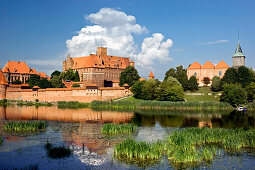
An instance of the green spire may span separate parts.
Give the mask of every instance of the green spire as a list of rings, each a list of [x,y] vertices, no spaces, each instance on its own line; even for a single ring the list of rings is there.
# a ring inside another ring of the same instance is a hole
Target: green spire
[[[241,48],[239,41],[238,39],[238,44],[236,50],[235,51],[235,55],[234,53],[233,57],[244,57],[244,55]]]

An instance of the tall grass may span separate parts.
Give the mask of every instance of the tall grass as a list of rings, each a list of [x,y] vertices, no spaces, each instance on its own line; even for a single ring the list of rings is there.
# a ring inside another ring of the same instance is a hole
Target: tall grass
[[[221,102],[180,102],[160,101],[118,101],[114,102],[108,101],[95,101],[91,102],[91,107],[94,108],[103,108],[107,109],[111,108],[116,109],[146,109],[167,110],[183,110],[202,111],[206,111],[208,110],[213,111],[217,111],[226,110],[231,111],[234,109],[230,104]]]
[[[133,124],[120,124],[106,123],[106,125],[105,123],[101,129],[101,132],[104,134],[130,134],[136,131],[137,129],[137,127]]]
[[[242,129],[230,130],[232,129],[223,129],[215,128],[217,129],[201,128],[189,128],[177,131],[168,137],[166,141],[159,142],[150,144],[143,142],[137,142],[132,139],[128,139],[116,145],[114,149],[114,153],[117,158],[124,158],[128,160],[138,159],[147,160],[159,159],[165,154],[173,164],[199,164],[205,161],[212,161],[216,154],[220,154],[220,149],[224,149],[228,151],[239,151],[244,148],[255,148],[255,130],[253,129],[248,130]]]
[[[71,108],[75,109],[82,108],[88,108],[90,105],[90,103],[83,103],[71,101],[69,102],[63,101],[59,101],[58,104],[58,108]]]
[[[15,122],[12,121],[10,122],[5,123],[4,128],[4,130],[8,131],[21,132],[35,132],[37,131],[46,129],[46,122],[44,121],[39,121],[23,122],[19,122],[21,121]]]

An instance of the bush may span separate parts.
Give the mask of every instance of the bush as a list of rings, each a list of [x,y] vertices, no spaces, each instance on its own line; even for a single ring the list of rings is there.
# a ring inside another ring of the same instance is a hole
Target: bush
[[[73,87],[81,87],[79,86],[81,85],[76,83],[71,86]]]
[[[252,100],[252,102],[255,98],[255,83],[253,82],[251,83],[245,88],[247,95],[247,99],[248,101]]]
[[[143,85],[142,89],[142,93],[141,95],[143,100],[154,100],[157,98],[156,89],[157,91],[156,81],[154,79],[150,79],[146,81],[145,82]]]
[[[198,85],[199,85],[197,81],[197,78],[195,76],[191,76],[188,83],[189,87],[189,90],[192,91],[198,90]]]
[[[215,92],[221,91],[222,87],[221,89],[221,81],[220,77],[216,76],[214,76],[212,80],[211,90]]]
[[[142,95],[142,89],[145,82],[146,81],[137,81],[131,88],[131,92],[132,92],[134,97],[138,99],[142,99],[143,98]]]

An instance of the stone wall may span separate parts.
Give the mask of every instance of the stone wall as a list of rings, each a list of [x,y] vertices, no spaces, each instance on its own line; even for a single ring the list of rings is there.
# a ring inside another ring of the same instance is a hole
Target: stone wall
[[[89,103],[94,100],[99,100],[103,101],[110,100],[114,100],[112,99],[123,97],[131,94],[130,90],[122,87],[112,88],[87,89],[85,88],[69,88],[71,89],[63,88],[58,88],[40,89],[36,90],[30,89],[26,89],[14,88],[8,87],[6,91],[6,98],[10,100],[34,101],[39,98],[39,101],[51,102],[64,101],[76,101],[80,102]]]

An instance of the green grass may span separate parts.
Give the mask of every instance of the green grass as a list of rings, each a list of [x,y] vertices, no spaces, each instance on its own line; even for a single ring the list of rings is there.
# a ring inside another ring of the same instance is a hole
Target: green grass
[[[46,122],[44,121],[32,121],[28,122],[14,121],[16,122],[12,121],[10,122],[6,122],[4,126],[4,130],[6,131],[13,132],[35,132],[41,130],[45,130],[46,128]]]
[[[220,92],[215,92],[211,91],[210,87],[208,86],[201,86],[203,87],[199,87],[199,89],[195,91],[185,91],[188,93],[218,93]]]
[[[70,102],[63,101],[59,101],[58,104],[58,108],[71,108],[75,109],[82,108],[88,108],[90,105],[90,103],[86,103],[74,102],[70,101]]]
[[[214,95],[185,95],[185,97],[184,97],[186,101],[199,101],[197,102],[204,101],[218,101],[220,100],[220,96]]]
[[[172,134],[164,141],[160,141],[151,144],[143,142],[137,142],[132,139],[127,139],[116,145],[114,149],[114,154],[117,159],[126,160],[126,161],[139,160],[150,162],[152,160],[160,160],[163,155],[166,155],[172,164],[200,164],[205,161],[211,161],[214,159],[215,155],[220,154],[220,149],[223,149],[227,151],[236,152],[240,151],[245,148],[254,149],[255,147],[255,130],[253,129],[248,130],[242,129],[237,129],[233,130],[229,129],[221,129],[217,128],[213,129],[205,128],[189,128],[177,131]]]
[[[18,101],[13,101],[17,103],[17,105],[22,106],[38,106],[36,107],[41,106],[45,106],[49,107],[52,106],[52,103],[44,102],[46,103],[42,102],[34,102],[30,101],[26,102],[27,101],[16,100]]]
[[[101,129],[101,132],[104,134],[130,134],[136,131],[137,129],[137,127],[133,124],[120,124],[106,123],[106,125],[105,123]]]
[[[131,96],[126,98],[125,98],[119,101],[139,101],[139,102],[143,100],[141,99],[136,99],[135,97]]]

